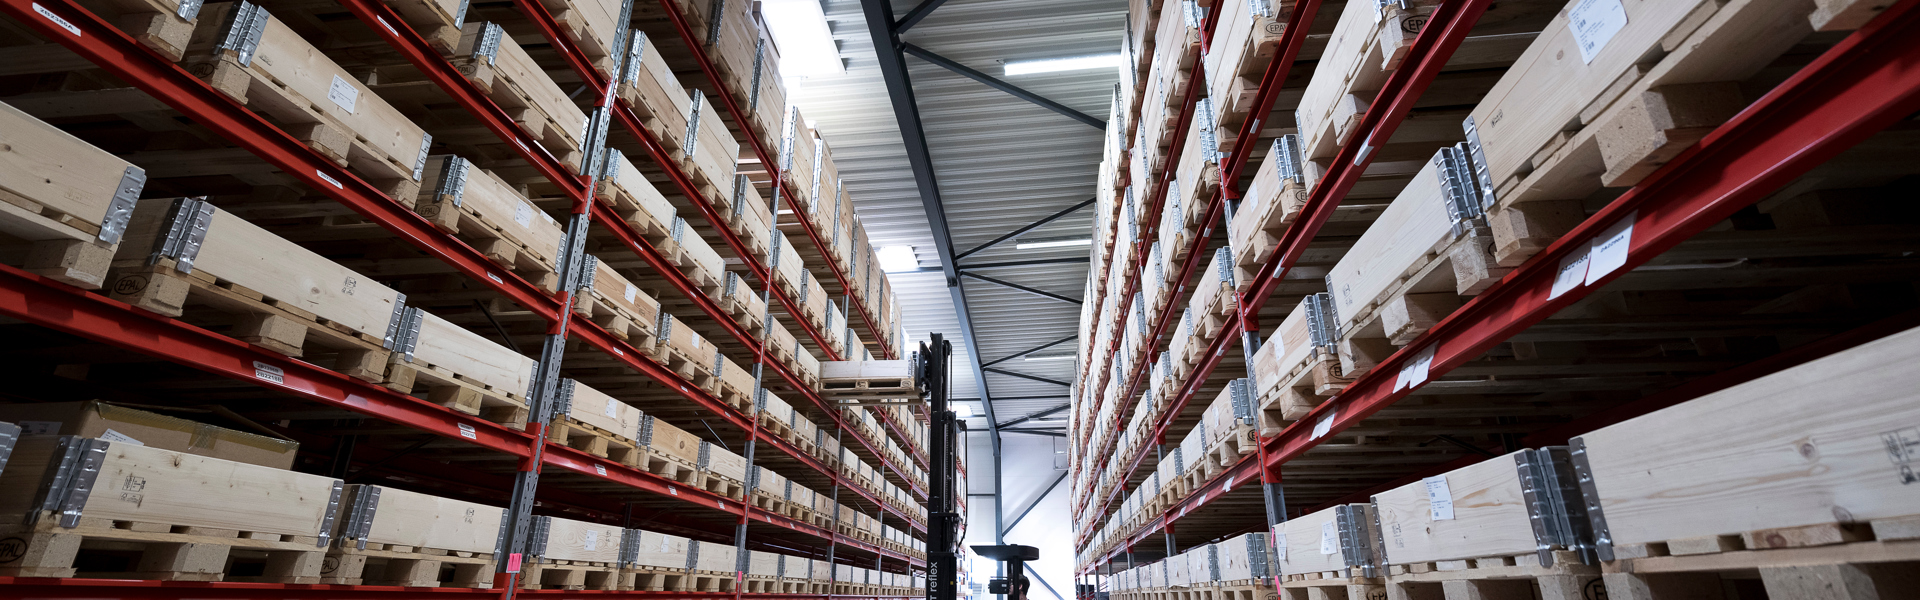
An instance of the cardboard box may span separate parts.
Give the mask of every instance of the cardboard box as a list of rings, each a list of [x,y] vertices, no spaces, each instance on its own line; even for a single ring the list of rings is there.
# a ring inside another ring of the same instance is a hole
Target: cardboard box
[[[70,435],[103,439],[114,443],[136,444],[190,454],[280,469],[291,468],[299,443],[287,439],[221,427],[186,419],[99,401],[57,403],[0,405],[0,421],[16,422],[22,429],[22,435]],[[191,411],[241,422],[265,433],[265,429],[223,409],[168,409],[161,407],[146,408]]]

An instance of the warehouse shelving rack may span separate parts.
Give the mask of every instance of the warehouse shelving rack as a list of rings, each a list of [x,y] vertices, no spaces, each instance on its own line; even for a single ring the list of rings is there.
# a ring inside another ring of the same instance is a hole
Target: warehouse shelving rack
[[[547,443],[542,419],[523,432],[459,413],[177,321],[163,318],[8,267],[0,267],[0,311],[26,322],[157,357],[185,366],[455,440],[462,439],[518,462],[521,475],[512,483],[518,517],[526,517],[541,469],[596,478],[633,490],[719,511],[738,519],[735,540],[744,544],[746,523],[756,521],[826,541],[829,561],[840,545],[868,553],[884,567],[889,560],[911,568],[925,563],[830,530],[756,510],[752,505],[695,489],[562,445]],[[569,320],[569,286],[552,295],[512,273],[502,272],[474,249],[437,230],[378,191],[68,0],[11,0],[2,5],[11,16],[218,133],[513,302],[545,323],[549,348],[536,375],[549,392],[558,377],[559,346],[571,337],[588,343],[630,369],[679,392],[687,400],[749,433],[752,444],[763,440],[831,481],[836,492],[845,486],[918,532],[926,528],[802,451],[773,436],[763,436],[756,416],[740,412],[690,384],[594,324]],[[383,4],[366,0],[342,2],[442,88],[502,140],[516,141],[522,156],[571,199],[576,257],[587,226],[595,217],[666,280],[752,351],[760,368],[769,367],[844,431],[844,418],[782,365],[766,361],[765,349],[665,261],[651,245],[592,199],[591,180],[568,176],[565,170]],[[100,593],[99,586],[118,588],[130,595],[177,594],[182,584],[170,582],[47,581],[5,578],[0,585],[52,595]],[[196,595],[337,595],[346,589],[376,597],[390,592],[373,586],[283,586],[268,584],[209,583],[188,585]],[[609,89],[603,83],[597,90],[600,126],[617,117],[639,137],[684,192],[692,186],[625,106],[608,105]],[[577,70],[586,65],[579,51],[558,34],[551,14],[536,2],[517,2]],[[864,439],[859,446],[909,489],[926,494]],[[587,495],[549,489],[541,497],[564,499],[612,513],[618,511]],[[490,477],[427,461],[400,461],[461,476],[468,485]],[[635,596],[715,596],[719,593],[633,592]],[[760,281],[770,284],[766,271],[743,252]],[[497,595],[513,588],[446,592]],[[688,38],[704,68],[712,68]]]
[[[1163,533],[1172,555],[1174,522],[1221,500],[1237,487],[1259,482],[1269,521],[1244,529],[1262,531],[1287,518],[1280,468],[1335,435],[1409,395],[1423,385],[1545,319],[1883,129],[1920,110],[1920,71],[1902,62],[1920,53],[1920,1],[1898,2],[1795,73],[1693,147],[1587,219],[1542,252],[1272,438],[1260,438],[1257,453],[1246,455],[1106,552],[1078,566],[1083,583],[1095,583],[1107,563],[1131,556],[1133,548]],[[1358,142],[1343,147],[1245,294],[1156,424],[1149,445],[1164,444],[1171,427],[1236,341],[1248,358],[1258,349],[1259,311],[1370,162],[1364,150],[1388,139],[1491,1],[1449,0],[1440,5],[1350,137]],[[1565,442],[1569,436],[1632,418],[1920,325],[1920,310],[1910,310],[1566,423],[1535,432],[1520,441],[1528,447]],[[1295,2],[1279,52],[1262,77],[1257,98],[1232,154],[1222,162],[1222,191],[1212,198],[1206,228],[1192,242],[1194,249],[1205,248],[1220,207],[1231,206],[1240,174],[1250,157],[1261,118],[1269,113],[1320,6],[1318,0]],[[1601,278],[1556,295],[1551,293],[1558,265],[1602,231],[1629,222],[1634,233],[1625,263]],[[1101,523],[1132,480],[1125,476],[1111,493],[1075,506],[1077,523]],[[1375,488],[1356,491],[1333,503],[1364,501],[1369,494],[1487,459],[1472,454]],[[1179,305],[1177,293],[1147,343],[1156,345]],[[1119,464],[1130,476],[1154,450],[1145,448]],[[1403,385],[1403,370],[1418,362],[1425,374]],[[1093,465],[1103,465],[1116,448],[1095,449]],[[1094,531],[1082,530],[1075,547],[1084,548]],[[1196,108],[1190,94],[1183,107],[1181,122]],[[1192,257],[1180,275],[1174,286],[1191,277]],[[1166,164],[1176,164],[1181,145],[1176,141]],[[1137,375],[1119,398],[1130,398],[1138,383]],[[1136,289],[1141,273],[1135,270],[1125,289]],[[1094,351],[1118,353],[1119,341]],[[1148,200],[1157,206],[1162,189]],[[1121,406],[1120,422],[1131,406]]]

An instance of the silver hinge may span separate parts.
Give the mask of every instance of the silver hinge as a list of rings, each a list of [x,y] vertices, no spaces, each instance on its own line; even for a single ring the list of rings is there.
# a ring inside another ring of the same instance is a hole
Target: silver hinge
[[[336,479],[332,481],[330,496],[327,507],[323,515],[323,520],[316,542],[316,547],[325,548],[331,543],[335,524],[339,514],[340,503],[344,490],[344,482]]]
[[[495,64],[495,60],[504,32],[500,25],[493,23],[485,23],[482,28],[481,36],[473,52],[474,58],[484,58],[489,65]]]
[[[577,383],[571,378],[562,378],[559,382],[552,405],[553,409],[550,415],[556,416],[569,414],[571,410],[571,404]]]
[[[1296,185],[1305,186],[1304,171],[1304,158],[1299,135],[1295,134],[1287,134],[1275,139],[1272,152],[1276,155],[1275,162],[1279,179],[1294,181]]]
[[[1470,233],[1484,234],[1489,231],[1473,179],[1472,166],[1464,143],[1439,149],[1433,160],[1454,236],[1466,235]]]
[[[508,545],[509,525],[513,518],[511,510],[504,510],[501,516],[499,530],[496,536],[496,543],[494,553],[496,557],[505,556],[510,547]]]
[[[381,488],[377,486],[363,485],[356,490],[341,541],[354,540],[357,549],[365,549],[372,524],[377,512]]]
[[[16,424],[0,422],[0,473],[4,473],[7,462],[21,435],[22,429]]]
[[[137,166],[128,165],[123,172],[122,178],[111,197],[106,211],[101,220],[100,229],[96,239],[107,244],[116,244],[120,242],[142,191],[147,178],[144,170]]]
[[[696,89],[693,94],[691,104],[691,114],[688,124],[683,145],[683,153],[688,160],[696,157],[700,126],[703,110],[711,111],[703,90]]]
[[[615,180],[619,175],[620,168],[619,165],[627,160],[622,152],[609,146],[607,149],[607,159],[601,164],[601,168],[596,175],[599,179],[606,180]]]
[[[463,193],[471,165],[466,159],[453,155],[446,155],[436,187],[436,196],[451,197],[452,204],[457,207],[461,206]]]
[[[753,402],[751,414],[757,415],[764,410],[767,404],[766,400],[767,390],[764,388],[756,388],[752,396]]]
[[[154,253],[150,256],[149,264],[156,264],[162,257],[175,259],[175,270],[185,274],[191,273],[194,262],[208,232],[215,208],[202,197],[177,198],[170,207],[167,232],[157,243]]]
[[[1370,500],[1368,506],[1369,523],[1374,539],[1374,547],[1378,553],[1374,561],[1375,565],[1380,569],[1385,569],[1389,562],[1387,554],[1387,547],[1384,540],[1384,531],[1378,521],[1379,510],[1376,502]]]
[[[1203,163],[1220,163],[1219,139],[1217,133],[1217,126],[1214,116],[1213,102],[1211,98],[1201,98],[1196,109],[1196,115],[1200,120],[1201,146]]]
[[[54,453],[58,460],[54,467],[47,470],[38,490],[38,509],[25,516],[24,525],[34,525],[43,513],[57,513],[60,527],[72,528],[77,526],[102,467],[109,441],[74,436],[62,436],[57,443]]]
[[[1340,333],[1336,308],[1330,294],[1322,292],[1309,295],[1303,300],[1306,310],[1310,343],[1317,351],[1331,354],[1336,351]]]
[[[667,340],[671,335],[674,319],[670,313],[662,311],[658,315],[656,319],[656,334],[659,340]]]
[[[751,179],[746,175],[736,175],[732,198],[732,209],[730,215],[736,217],[744,214],[747,210],[745,206],[745,198],[748,187],[752,185]]]
[[[406,314],[406,294],[397,292],[393,304],[393,309],[383,337],[382,347],[390,350],[394,348],[396,340],[403,328]]]
[[[203,4],[203,0],[182,0],[179,5],[175,14],[182,19],[190,22],[195,20]]]
[[[1551,446],[1535,450],[1522,450],[1514,456],[1542,566],[1553,566],[1552,550],[1556,547],[1570,549],[1580,554],[1582,561],[1588,564],[1595,564],[1591,526],[1567,446]]]
[[[621,529],[621,548],[618,561],[622,568],[634,567],[637,563],[637,556],[639,549],[640,530],[634,529]]]
[[[767,39],[759,36],[756,40],[756,45],[752,77],[747,110],[756,112],[760,98],[765,68],[765,58]]]
[[[688,544],[686,569],[692,570],[697,566],[699,553],[701,545],[698,541],[689,539]]]
[[[1406,0],[1375,0],[1377,18],[1376,21],[1385,17],[1391,8],[1398,8],[1404,10],[1408,8]]]
[[[747,473],[747,480],[744,486],[749,490],[753,490],[757,489],[761,472],[765,467],[753,466]]]
[[[459,0],[458,6],[452,22],[452,27],[459,28],[464,25],[464,20],[469,9],[470,0]]]
[[[1335,507],[1335,514],[1343,558],[1350,577],[1374,577],[1374,568],[1368,538],[1366,510],[1359,505],[1341,505]],[[1360,574],[1356,575],[1351,571],[1356,568],[1360,570]]]
[[[1246,425],[1252,425],[1256,423],[1256,409],[1252,391],[1252,381],[1248,378],[1240,378],[1229,382],[1228,388],[1234,419]]]
[[[607,154],[606,140],[611,119],[611,106],[601,106],[592,111],[582,133],[581,147],[591,154],[585,172],[593,173],[605,170],[604,162],[608,159]]]
[[[709,7],[709,22],[708,29],[705,33],[705,45],[712,46],[716,44],[720,34],[726,2],[722,0],[710,0]]]
[[[424,317],[424,313],[421,309],[408,307],[391,349],[401,354],[406,362],[411,363],[416,349]]]
[[[224,35],[216,44],[216,51],[231,50],[235,52],[237,62],[243,66],[250,66],[250,61],[257,49],[267,23],[271,16],[265,8],[242,0],[227,13],[222,29]]]
[[[1473,169],[1474,179],[1479,189],[1483,212],[1491,210],[1498,201],[1483,144],[1478,134],[1476,121],[1470,116],[1463,121],[1463,127],[1466,139],[1465,144]]]
[[[1569,459],[1572,464],[1588,522],[1594,551],[1600,561],[1611,561],[1615,560],[1611,535],[1600,503],[1599,496],[1583,438],[1575,437],[1569,441]]]
[[[655,416],[647,415],[643,415],[640,420],[637,440],[641,446],[650,446],[652,436]]]
[[[1274,16],[1271,0],[1248,0],[1249,9],[1251,14],[1258,17],[1270,17]]]
[[[432,144],[432,135],[429,133],[423,133],[423,137],[413,170],[412,175],[413,181],[421,181],[426,163]]]
[[[1222,282],[1230,289],[1235,285],[1233,254],[1229,246],[1222,246],[1216,250],[1215,257],[1218,262],[1217,278]]]
[[[530,557],[543,557],[546,550],[551,529],[551,517],[543,516],[533,516],[526,546],[527,550],[526,554]]]
[[[710,465],[713,443],[703,441],[698,454],[698,461],[696,466],[705,471]]]
[[[1257,532],[1250,535],[1247,540],[1247,560],[1251,577],[1257,579],[1264,579],[1270,576],[1270,567],[1272,543],[1269,539],[1272,535],[1262,532]]]
[[[578,284],[575,289],[584,290],[591,288],[595,285],[597,276],[597,268],[599,260],[595,255],[588,254],[582,258]]]
[[[645,46],[648,40],[645,31],[632,30],[631,36],[626,43],[627,53],[621,77],[622,81],[631,84],[637,81],[641,69]]]

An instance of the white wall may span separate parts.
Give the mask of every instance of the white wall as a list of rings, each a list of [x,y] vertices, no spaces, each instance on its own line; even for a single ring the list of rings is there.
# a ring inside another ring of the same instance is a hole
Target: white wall
[[[1030,545],[1040,549],[1040,560],[1030,563],[1038,574],[1067,600],[1072,600],[1073,539],[1067,505],[1068,485],[1064,480],[1006,534],[1005,543]],[[1066,448],[1059,438],[1022,434],[1002,434],[1003,497],[1005,501],[1004,520],[1009,523],[1064,472],[1064,456],[1055,453]],[[988,494],[993,492],[992,449],[986,431],[969,431],[969,493]],[[993,498],[975,497],[969,499],[967,546],[995,544]],[[985,582],[993,574],[993,562],[981,559],[972,570],[976,581]],[[1029,595],[1032,600],[1052,600],[1053,596],[1036,580]]]

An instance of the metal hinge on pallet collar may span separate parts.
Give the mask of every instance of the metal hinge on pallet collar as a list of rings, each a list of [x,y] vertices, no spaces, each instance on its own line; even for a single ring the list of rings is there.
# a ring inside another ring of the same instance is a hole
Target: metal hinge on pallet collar
[[[1582,501],[1590,527],[1595,555],[1600,561],[1609,561],[1616,560],[1610,531],[1599,501],[1599,496],[1583,438],[1577,437],[1569,441],[1569,457],[1581,495]]]
[[[101,468],[110,442],[76,436],[61,436],[52,454],[58,459],[54,466],[46,470],[36,494],[35,510],[24,516],[24,524],[33,525],[46,513],[57,514],[59,526],[66,528],[77,527]]]
[[[341,541],[354,540],[357,549],[365,549],[372,524],[377,512],[381,488],[377,486],[366,485],[358,488],[353,499],[343,531],[344,535]]]
[[[462,204],[464,188],[472,166],[468,161],[461,157],[453,155],[447,155],[443,162],[442,169],[435,186],[435,196],[450,197],[453,205],[458,208]]]
[[[96,237],[98,241],[109,244],[118,244],[122,239],[127,225],[131,217],[147,178],[144,169],[130,165],[124,169],[122,178],[116,187],[101,221],[100,230]]]
[[[172,258],[175,262],[174,269],[183,274],[192,274],[193,265],[210,227],[215,208],[202,197],[176,198],[169,210],[166,230],[162,237],[156,241],[154,250],[149,257],[148,264],[157,264],[162,258]]]
[[[1452,229],[1451,234],[1456,237],[1469,234],[1486,235],[1489,231],[1482,204],[1479,199],[1479,190],[1475,183],[1472,162],[1464,142],[1439,149],[1432,160]]]
[[[1368,537],[1369,521],[1368,511],[1360,505],[1343,505],[1335,507],[1336,525],[1341,545],[1341,552],[1349,577],[1375,577],[1375,566]],[[1360,570],[1360,575],[1352,574],[1355,568]]]
[[[316,547],[324,548],[330,545],[336,521],[338,517],[340,503],[344,490],[344,482],[336,479],[332,481],[332,487],[327,507],[323,517],[319,536],[316,541]]]
[[[1595,564],[1592,530],[1568,446],[1551,446],[1535,450],[1523,450],[1515,454],[1516,466],[1541,565],[1553,566],[1553,549],[1564,548],[1577,552],[1585,564]]]
[[[231,8],[221,29],[223,34],[215,47],[216,51],[230,50],[234,52],[237,62],[242,66],[249,66],[264,33],[265,27],[271,16],[265,8],[242,0]]]

